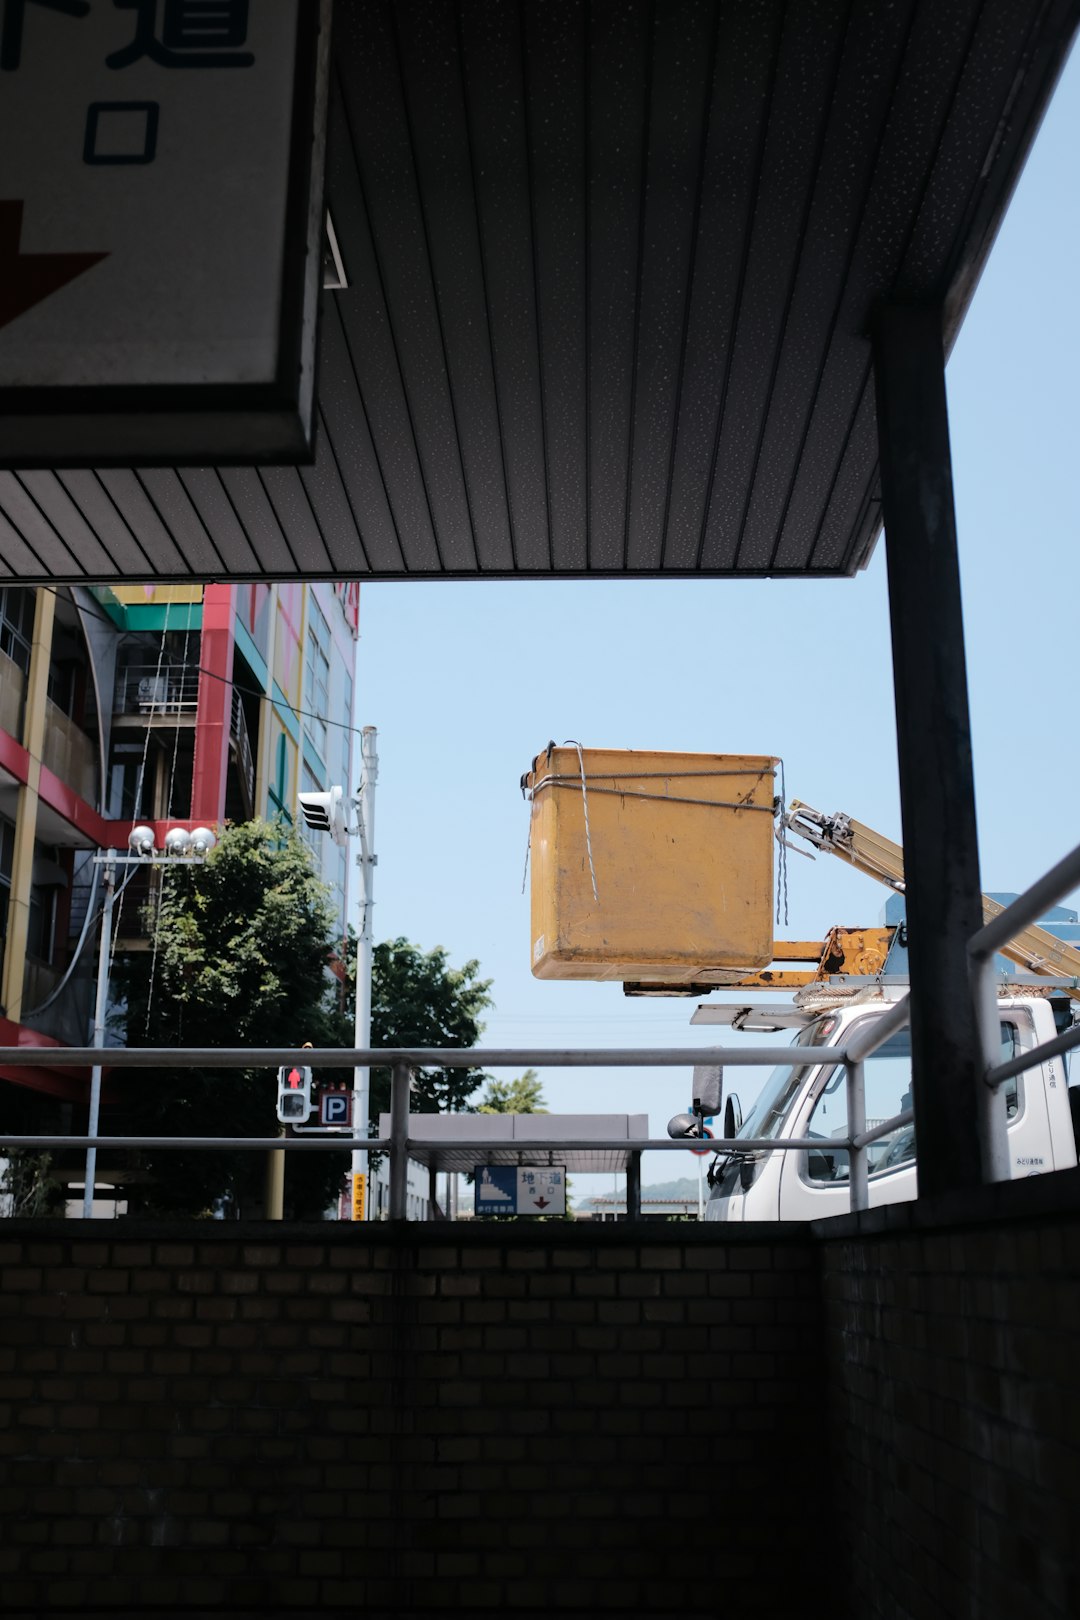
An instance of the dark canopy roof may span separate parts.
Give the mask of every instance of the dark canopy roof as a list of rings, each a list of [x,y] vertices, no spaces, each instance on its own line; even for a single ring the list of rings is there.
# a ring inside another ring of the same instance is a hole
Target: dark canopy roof
[[[865,563],[881,523],[868,324],[883,297],[943,300],[949,338],[961,318],[1073,34],[1078,0],[728,0],[520,0],[336,0],[327,200],[348,287],[323,293],[317,460],[312,468],[0,473],[0,572],[28,581],[135,578],[849,574]]]

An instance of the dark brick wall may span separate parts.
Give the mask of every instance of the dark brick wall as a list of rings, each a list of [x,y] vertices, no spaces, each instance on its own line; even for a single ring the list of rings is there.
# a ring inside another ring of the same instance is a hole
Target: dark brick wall
[[[843,1540],[829,1502],[817,1244],[807,1229],[579,1226],[446,1228],[211,1226],[153,1229],[105,1223],[4,1223],[0,1231],[0,1589],[7,1614],[202,1612],[525,1613],[701,1616],[837,1614],[838,1575],[805,1576],[805,1556],[842,1558]]]
[[[875,1620],[1076,1620],[1080,1606],[1080,1170],[997,1187],[945,1203],[901,1207],[820,1226],[834,1432],[837,1438],[836,1505],[853,1556],[849,1614]]]

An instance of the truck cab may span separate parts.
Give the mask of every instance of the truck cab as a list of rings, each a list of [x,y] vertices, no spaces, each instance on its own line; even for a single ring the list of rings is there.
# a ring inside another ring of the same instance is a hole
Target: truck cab
[[[813,1220],[847,1212],[850,1206],[848,1152],[835,1144],[848,1136],[846,1073],[843,1063],[831,1057],[866,1021],[879,1019],[904,992],[881,988],[876,999],[811,1009],[773,1008],[774,1018],[799,1027],[792,1043],[792,1060],[772,1070],[734,1134],[736,1140],[811,1138],[821,1146],[803,1150],[752,1150],[743,1155],[718,1154],[711,1168],[706,1220]],[[1013,1179],[1077,1165],[1077,1149],[1064,1060],[1056,1057],[1023,1072],[1005,1085],[1011,1167]],[[891,1036],[865,1063],[865,1105],[868,1129],[911,1108],[911,1059],[908,1029]],[[1050,1040],[1071,1013],[1063,998],[1031,992],[1000,997],[1001,1062]],[[869,1207],[917,1197],[916,1129],[909,1122],[874,1142],[868,1150]],[[768,1009],[704,1007],[693,1022],[727,1022],[737,1028],[777,1028],[766,1017]],[[757,1013],[757,1023],[745,1022],[750,1012]]]

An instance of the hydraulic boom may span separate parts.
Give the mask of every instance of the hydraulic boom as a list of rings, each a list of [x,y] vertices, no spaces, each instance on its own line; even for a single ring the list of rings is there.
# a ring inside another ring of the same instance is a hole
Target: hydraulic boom
[[[783,827],[818,849],[844,859],[857,869],[898,892],[904,893],[904,868],[902,847],[842,812],[829,816],[794,799],[785,814]],[[1002,954],[1029,972],[1072,980],[1070,995],[1080,1001],[1080,952],[1035,924],[1021,931],[1007,946],[1002,947]],[[1002,912],[1006,907],[983,894],[982,899],[983,918],[987,922]]]

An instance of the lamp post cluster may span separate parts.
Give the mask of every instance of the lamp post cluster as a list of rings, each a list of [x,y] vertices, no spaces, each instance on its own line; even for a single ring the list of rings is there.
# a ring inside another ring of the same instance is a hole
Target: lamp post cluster
[[[165,868],[183,862],[202,862],[218,841],[212,829],[200,826],[190,830],[182,826],[171,826],[164,836],[163,849],[158,850],[154,828],[140,823],[129,834],[127,855],[111,849],[95,854],[92,862],[102,869],[104,887],[92,1045],[101,1050],[105,1045],[108,986],[117,867],[128,866]],[[98,1133],[102,1076],[102,1064],[96,1063],[91,1070],[88,1134],[93,1139]],[[87,1148],[82,1218],[91,1218],[96,1174],[97,1148]]]

